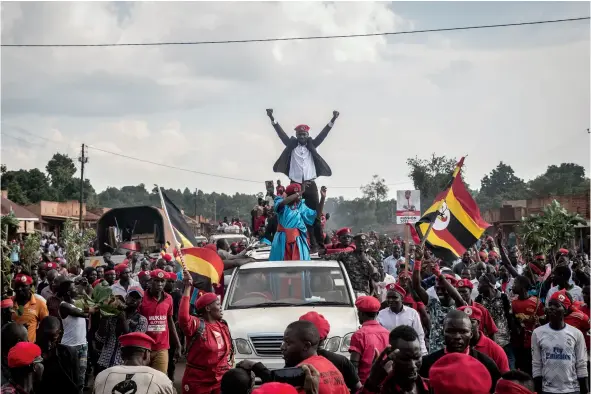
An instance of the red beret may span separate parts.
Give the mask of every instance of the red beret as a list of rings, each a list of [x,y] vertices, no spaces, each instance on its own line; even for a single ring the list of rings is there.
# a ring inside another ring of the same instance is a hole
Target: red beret
[[[127,294],[129,294],[132,292],[137,292],[143,299],[144,295],[144,290],[139,286],[130,286],[127,291]]]
[[[0,302],[0,307],[1,309],[10,308],[14,306],[14,303],[12,299],[8,298],[9,299],[5,299]]]
[[[204,293],[200,295],[195,304],[197,310],[198,310],[202,309],[218,300],[217,296],[215,293],[211,293],[207,292],[209,293]]]
[[[177,274],[174,272],[167,272],[167,278],[165,279],[169,280],[173,280],[176,281],[177,279]]]
[[[237,247],[238,245],[238,243],[236,242],[232,242],[230,245],[230,247]]]
[[[480,258],[486,260],[488,258],[488,254],[484,251],[480,251],[479,254]]]
[[[403,297],[406,295],[406,292],[399,284],[395,283],[391,283],[385,286],[387,291],[394,291],[398,293]]]
[[[98,285],[104,280],[102,279],[98,279],[96,280],[92,283],[92,287],[94,288]]]
[[[134,332],[126,334],[119,336],[119,341],[122,348],[127,347],[136,347],[145,349],[152,350],[152,347],[155,343],[154,339],[144,333],[138,332]]]
[[[43,267],[46,270],[57,269],[58,267],[57,263],[53,262],[47,262],[49,263],[45,263]]]
[[[119,274],[123,272],[125,269],[129,268],[127,264],[121,263],[115,266],[115,272]]]
[[[337,236],[343,236],[341,235],[351,234],[351,229],[346,227],[339,229],[336,233]]]
[[[172,256],[170,254],[166,253],[163,257],[165,261],[170,262],[172,260]]]
[[[476,320],[481,321],[482,317],[482,312],[479,308],[475,308],[471,306],[462,306],[456,309],[462,311],[472,319]]]
[[[303,320],[308,321],[314,324],[318,331],[321,339],[326,339],[330,331],[330,324],[323,315],[316,313],[318,312],[311,311],[301,316],[298,320]]]
[[[566,289],[565,289],[558,291],[554,292],[550,298],[550,300],[556,300],[561,304],[562,304],[564,308],[568,311],[572,305],[571,301],[566,294]]]
[[[559,249],[559,253],[562,255],[568,255],[569,253],[570,252],[566,249],[564,248],[560,248],[562,249]]]
[[[457,394],[484,394],[489,393],[492,385],[492,380],[490,374],[486,368],[481,362],[469,355],[462,353],[450,353],[445,355],[435,362],[430,369],[429,374],[429,381],[434,394],[446,394],[450,393]],[[458,371],[470,371],[470,375],[468,378],[465,373],[458,373]]]
[[[492,251],[488,253],[488,257],[489,259],[492,258],[499,258],[499,255],[494,251]]]
[[[487,242],[489,241],[493,241],[494,243],[494,238],[491,236],[487,236],[486,240]]]
[[[31,285],[33,281],[31,277],[27,275],[20,273],[16,275],[14,279],[15,281],[15,283],[21,283],[27,285]]]
[[[138,278],[142,279],[149,278],[150,278],[150,271],[140,271],[138,274]]]
[[[33,343],[29,342],[19,342],[9,350],[7,359],[9,368],[15,368],[28,366],[32,364],[37,358],[41,356],[41,351],[40,347]]]
[[[286,193],[287,195],[291,195],[297,192],[300,192],[301,190],[301,185],[297,183],[293,183],[286,187]]]
[[[444,278],[453,286],[455,287],[457,283],[457,280],[455,276],[450,274],[444,274]]]
[[[466,287],[472,290],[474,286],[472,282],[470,280],[466,279],[462,279],[458,280],[455,286],[455,287],[459,289],[459,288]]]
[[[495,394],[536,394],[525,387],[513,381],[507,380],[501,378],[497,383],[495,389]]]
[[[294,130],[297,132],[304,132],[308,133],[310,129],[309,126],[305,125],[306,124],[303,124],[296,126]]]
[[[377,313],[380,309],[381,305],[379,301],[375,297],[371,296],[361,296],[356,299],[355,305],[359,311],[364,312],[373,313]]]
[[[252,394],[297,394],[298,392],[294,387],[286,383],[273,382],[269,382],[264,384],[257,388],[252,391]]]
[[[116,273],[115,270],[107,270],[109,271],[105,271],[105,275],[110,274],[114,274]]]
[[[167,272],[164,271],[160,269],[157,269],[150,272],[150,277],[153,279],[159,279],[163,280],[167,279],[168,275]]]
[[[538,260],[545,260],[545,255],[543,253],[539,253],[535,255],[535,259]]]

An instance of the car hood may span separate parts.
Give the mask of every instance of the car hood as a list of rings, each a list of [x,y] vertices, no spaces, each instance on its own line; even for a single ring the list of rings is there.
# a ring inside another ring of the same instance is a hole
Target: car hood
[[[354,307],[341,307],[321,306],[303,307],[281,307],[238,309],[224,310],[223,317],[227,322],[231,331],[233,336],[254,333],[278,333],[282,334],[290,323],[299,320],[299,317],[310,311],[314,311],[324,316],[330,324],[331,328],[331,332],[329,336],[342,336],[357,330],[359,326],[357,314]]]

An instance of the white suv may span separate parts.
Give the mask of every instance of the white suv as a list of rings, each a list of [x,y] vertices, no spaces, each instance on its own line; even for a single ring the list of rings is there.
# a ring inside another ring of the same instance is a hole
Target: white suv
[[[354,304],[355,296],[346,272],[341,263],[334,261],[261,261],[244,264],[234,270],[223,303],[224,319],[228,322],[236,350],[235,363],[245,359],[261,362],[270,369],[284,368],[284,363],[280,349],[283,339],[283,334],[287,326],[309,311],[315,311],[322,315],[330,322],[331,330],[323,348],[347,356],[351,336],[359,327],[358,318]]]

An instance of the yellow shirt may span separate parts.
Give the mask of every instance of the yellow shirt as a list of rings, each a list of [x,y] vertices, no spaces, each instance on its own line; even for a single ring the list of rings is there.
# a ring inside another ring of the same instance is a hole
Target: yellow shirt
[[[48,316],[48,310],[45,302],[39,299],[32,293],[30,300],[25,304],[21,315],[19,317],[19,305],[18,305],[15,297],[13,297],[14,307],[13,320],[18,323],[26,326],[28,331],[28,341],[34,343],[36,339],[36,332],[39,324],[42,319]]]

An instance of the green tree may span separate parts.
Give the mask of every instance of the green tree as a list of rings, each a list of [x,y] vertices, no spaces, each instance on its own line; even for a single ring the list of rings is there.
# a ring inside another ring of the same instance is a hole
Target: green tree
[[[570,213],[555,200],[552,203],[545,207],[540,214],[533,214],[523,219],[518,229],[520,235],[526,248],[535,253],[541,252],[554,255],[560,247],[568,246],[570,242],[575,237],[575,226],[578,224],[587,224],[583,217],[577,214]]]
[[[558,166],[554,165],[549,166],[545,173],[528,182],[528,187],[532,197],[544,197],[552,195],[562,195],[577,194],[589,192],[589,178],[585,178],[585,172],[584,167],[573,163],[563,163]]]
[[[476,200],[481,210],[501,207],[504,200],[509,200],[526,199],[528,195],[525,182],[516,176],[513,169],[501,161],[496,168],[492,170],[490,174],[484,176],[481,181],[481,188],[477,195]]]
[[[85,229],[83,232],[78,229],[75,222],[68,218],[64,223],[61,236],[64,244],[68,266],[73,267],[78,266],[80,260],[83,255],[85,249],[89,247],[90,242],[96,238],[96,231],[93,229]]]
[[[363,186],[359,189],[362,191],[364,197],[372,201],[377,202],[386,199],[388,195],[389,189],[385,182],[384,178],[379,177],[379,175],[373,175],[371,182]]]
[[[76,171],[76,167],[72,158],[65,154],[57,153],[56,152],[46,165],[46,170],[49,176],[51,182],[51,186],[56,190],[58,199],[62,201],[67,199],[66,192],[68,196],[71,195],[74,188],[72,185],[72,179]]]
[[[428,159],[410,158],[406,160],[410,168],[409,176],[412,180],[415,188],[420,190],[423,210],[427,209],[436,196],[447,187],[451,179],[457,160],[443,156],[436,156],[434,154]]]

